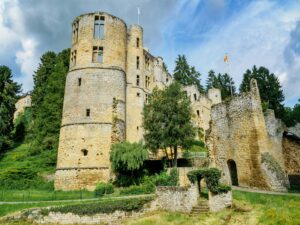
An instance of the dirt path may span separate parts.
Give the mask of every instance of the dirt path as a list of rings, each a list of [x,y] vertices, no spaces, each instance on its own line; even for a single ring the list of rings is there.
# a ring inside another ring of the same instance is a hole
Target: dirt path
[[[155,194],[144,194],[142,195],[130,195],[126,196],[110,197],[93,198],[89,199],[82,199],[66,200],[62,200],[44,201],[31,201],[13,202],[0,202],[0,205],[7,204],[29,204],[42,203],[46,203],[65,202],[78,202],[89,201],[106,200],[123,199],[133,198],[150,197],[155,196]]]
[[[235,190],[246,192],[259,193],[266,194],[277,195],[281,195],[296,196],[300,197],[300,192],[299,194],[297,193],[293,193],[281,192],[267,191],[255,189],[253,189],[242,187],[232,186],[232,189]]]

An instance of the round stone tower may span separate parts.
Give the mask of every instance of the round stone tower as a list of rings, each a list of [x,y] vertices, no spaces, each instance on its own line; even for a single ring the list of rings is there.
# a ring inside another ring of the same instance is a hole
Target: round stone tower
[[[73,21],[72,43],[70,65],[70,69],[66,81],[62,120],[58,152],[57,169],[55,177],[55,189],[62,190],[93,189],[99,181],[108,182],[112,174],[110,169],[109,152],[113,143],[121,141],[125,139],[125,122],[126,80],[125,69],[126,71],[127,28],[124,21],[118,18],[103,12],[98,12],[81,15]]]

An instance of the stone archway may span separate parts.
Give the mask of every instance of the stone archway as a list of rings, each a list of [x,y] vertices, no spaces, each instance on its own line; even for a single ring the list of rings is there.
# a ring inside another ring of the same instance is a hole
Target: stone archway
[[[238,177],[236,164],[234,160],[230,159],[227,162],[227,163],[229,170],[231,180],[231,184],[234,186],[238,186],[239,185],[238,182]]]

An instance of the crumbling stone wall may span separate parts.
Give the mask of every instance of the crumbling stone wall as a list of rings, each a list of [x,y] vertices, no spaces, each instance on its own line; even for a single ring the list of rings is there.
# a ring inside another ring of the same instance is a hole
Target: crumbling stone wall
[[[283,145],[283,152],[285,168],[287,174],[292,175],[300,175],[300,138],[299,138],[295,136],[285,134],[283,138],[282,147]]]
[[[231,177],[228,163],[229,159],[235,162],[237,170],[236,170],[239,186],[251,187],[270,190],[280,190],[284,189],[271,185],[275,182],[270,182],[270,179],[277,179],[271,176],[262,169],[262,165],[261,154],[267,152],[273,155],[279,154],[281,149],[274,147],[277,136],[274,136],[273,140],[269,136],[261,106],[261,102],[257,85],[255,80],[251,80],[251,91],[235,97],[228,101],[216,105],[212,107],[211,118],[211,129],[207,139],[207,143],[209,148],[210,166],[219,168],[224,172],[221,181],[231,185]],[[282,160],[278,162],[282,166]],[[276,155],[276,159],[280,158]]]

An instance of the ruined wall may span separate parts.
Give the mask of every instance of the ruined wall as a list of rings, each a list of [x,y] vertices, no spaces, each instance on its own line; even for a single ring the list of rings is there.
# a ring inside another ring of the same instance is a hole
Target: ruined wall
[[[23,97],[22,97],[16,102],[15,107],[16,109],[14,113],[14,121],[18,116],[19,114],[23,113],[26,107],[31,107],[31,96],[32,95],[28,94]]]
[[[285,168],[287,174],[292,175],[300,175],[300,138],[295,137],[286,135],[284,135],[282,144],[283,148],[283,152]]]
[[[237,96],[230,100],[213,106],[211,114],[212,119],[210,132],[207,139],[209,150],[210,162],[210,166],[220,168],[223,172],[222,182],[231,184],[231,177],[228,162],[232,160],[236,163],[238,183],[240,186],[253,187],[263,189],[268,189],[277,190],[279,186],[272,186],[274,182],[269,179],[277,179],[277,177],[270,177],[268,173],[262,169],[262,163],[261,154],[268,152],[275,156],[278,149],[274,149],[273,141],[269,138],[262,109],[257,85],[255,80],[251,80],[251,91],[247,93],[243,93],[239,96]]]

